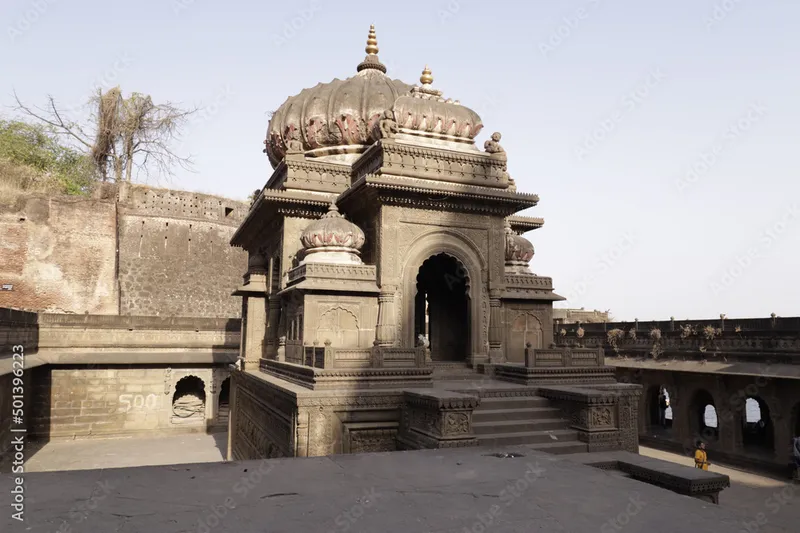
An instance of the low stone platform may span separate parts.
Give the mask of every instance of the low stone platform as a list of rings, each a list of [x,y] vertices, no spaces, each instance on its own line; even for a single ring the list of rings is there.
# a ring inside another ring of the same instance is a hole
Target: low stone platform
[[[157,533],[202,532],[329,532],[334,531],[398,533],[435,532],[565,532],[646,531],[650,533],[685,531],[729,533],[742,528],[735,515],[723,508],[524,447],[489,449],[480,447],[449,450],[432,450],[209,464],[27,474],[25,478],[25,523],[11,519],[10,494],[12,476],[0,476],[0,508],[5,509],[0,525],[3,532],[113,531]]]
[[[677,493],[703,499],[719,505],[719,493],[730,486],[730,478],[726,475],[681,465],[658,459],[622,451],[617,452],[573,454],[568,458],[572,461],[602,469],[622,472],[634,479],[655,485]]]

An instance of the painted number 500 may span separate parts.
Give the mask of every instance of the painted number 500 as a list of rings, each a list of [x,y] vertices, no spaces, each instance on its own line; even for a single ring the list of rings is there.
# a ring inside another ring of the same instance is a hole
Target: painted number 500
[[[131,394],[124,394],[119,397],[119,401],[123,406],[125,413],[133,409],[140,409],[145,408],[149,410],[157,408],[158,398],[155,394],[150,394],[146,396],[139,394],[135,395]]]

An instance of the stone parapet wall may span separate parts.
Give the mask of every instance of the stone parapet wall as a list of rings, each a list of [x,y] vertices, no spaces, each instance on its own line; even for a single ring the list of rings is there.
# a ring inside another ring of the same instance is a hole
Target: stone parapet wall
[[[414,389],[403,391],[403,404],[399,431],[397,437],[399,446],[403,449],[422,449],[478,446],[478,441],[472,429],[472,415],[474,410],[480,403],[480,397],[449,391]]]
[[[589,386],[547,386],[538,388],[538,395],[550,399],[554,406],[559,407],[567,418],[571,421],[571,428],[577,430],[581,441],[587,444],[589,452],[623,450],[638,454],[639,448],[638,417],[639,401],[642,391],[641,386],[633,384],[600,384]]]
[[[137,353],[145,354],[153,352],[202,352],[224,356],[228,359],[234,359],[239,350],[241,319],[217,319],[186,317],[155,317],[76,315],[58,315],[42,314],[39,319],[39,354],[48,361],[54,363],[71,353],[97,352],[102,361],[102,353],[109,353],[108,363],[112,362],[110,352],[123,352],[130,355]],[[121,363],[134,363],[133,359],[122,359]],[[163,362],[178,362],[172,359]]]
[[[396,450],[400,411],[403,401],[403,389],[310,391],[298,385],[254,371],[237,372],[232,373],[232,393],[229,459],[238,460],[262,459],[272,457],[311,457],[337,454]]]
[[[562,346],[603,347],[608,355],[658,357],[733,358],[740,361],[763,362],[767,358],[785,364],[800,364],[800,318],[775,318],[764,319],[729,319],[653,322],[630,322],[601,324],[555,325],[556,342]]]
[[[39,328],[38,321],[38,315],[35,313],[27,312],[4,308],[0,308],[0,358],[11,357],[13,346],[22,345],[26,351],[33,353],[37,350],[38,344],[38,332]]]

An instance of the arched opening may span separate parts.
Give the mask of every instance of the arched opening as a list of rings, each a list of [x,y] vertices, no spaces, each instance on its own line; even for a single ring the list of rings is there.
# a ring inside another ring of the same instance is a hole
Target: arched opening
[[[774,432],[768,406],[760,397],[747,397],[745,404],[745,412],[742,418],[742,443],[745,448],[749,448],[754,451],[774,451]]]
[[[179,380],[176,385],[172,400],[172,405],[173,415],[180,419],[204,419],[205,415],[205,402],[206,400],[205,387],[203,380],[195,376],[190,375]]]
[[[696,433],[697,439],[706,442],[719,440],[719,421],[716,414],[716,409],[713,397],[707,390],[698,390],[694,395],[690,404],[690,427],[693,433]]]
[[[425,335],[429,339],[432,361],[467,361],[470,344],[469,280],[466,269],[456,258],[443,253],[429,257],[420,267],[417,279],[414,312],[415,339],[419,335]]]
[[[664,433],[670,434],[672,426],[672,411],[669,394],[666,388],[662,385],[653,385],[648,389],[647,398],[647,412],[646,417],[647,425],[651,433],[656,434]]]
[[[229,376],[221,384],[218,402],[217,420],[220,425],[227,425],[229,417],[230,380]]]

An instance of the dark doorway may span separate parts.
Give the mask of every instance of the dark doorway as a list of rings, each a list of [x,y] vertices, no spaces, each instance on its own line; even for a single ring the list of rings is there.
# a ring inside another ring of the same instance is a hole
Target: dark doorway
[[[764,400],[759,397],[747,397],[745,404],[745,411],[742,417],[742,443],[745,449],[758,452],[774,452],[775,448],[774,443],[774,431],[768,406]]]
[[[217,424],[227,426],[229,417],[229,408],[230,386],[230,376],[222,382],[219,396],[217,416]]]
[[[432,361],[446,361],[451,362],[466,361],[471,337],[469,314],[468,279],[467,271],[457,259],[445,254],[438,254],[427,259],[420,268],[417,278],[417,294],[415,300],[415,340],[421,335],[426,335],[430,342],[431,357]]]

